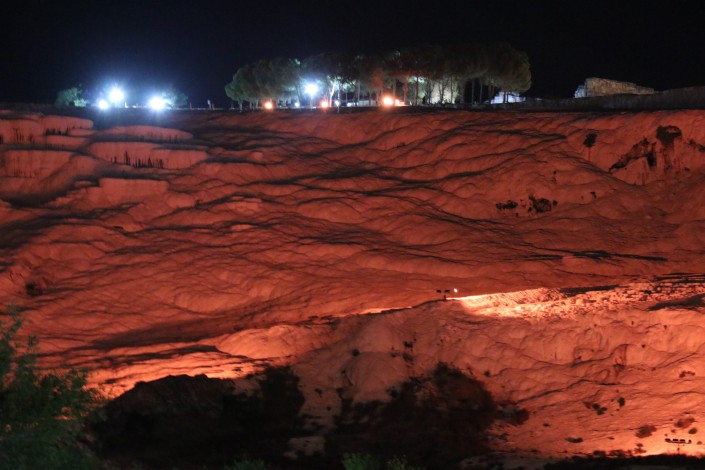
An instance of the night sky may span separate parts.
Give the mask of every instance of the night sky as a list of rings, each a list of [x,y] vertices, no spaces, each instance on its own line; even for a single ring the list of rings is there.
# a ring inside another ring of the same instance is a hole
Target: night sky
[[[195,106],[209,98],[221,106],[227,102],[223,87],[241,65],[264,57],[303,57],[325,51],[369,52],[426,42],[440,44],[478,39],[504,40],[529,54],[534,84],[527,95],[545,97],[570,97],[581,82],[592,76],[629,81],[660,90],[705,84],[705,1],[564,1],[466,0],[462,2],[393,2],[360,0],[342,1],[160,1],[140,0],[51,1],[17,0],[17,6],[2,6],[0,102],[53,102],[58,90],[81,84],[89,93],[111,82],[121,83],[129,90],[155,88],[170,84],[186,93]]]

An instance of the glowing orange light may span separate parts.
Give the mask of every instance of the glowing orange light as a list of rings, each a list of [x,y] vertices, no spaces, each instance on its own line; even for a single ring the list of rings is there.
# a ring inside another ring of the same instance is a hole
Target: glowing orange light
[[[272,102],[270,101],[266,101],[264,104],[264,108],[267,110],[272,110],[274,106]]]
[[[384,96],[382,99],[382,104],[385,106],[393,106],[395,103],[394,99],[392,97],[388,96]]]
[[[327,100],[322,100],[320,103],[320,107],[325,109],[329,107],[329,104]]]

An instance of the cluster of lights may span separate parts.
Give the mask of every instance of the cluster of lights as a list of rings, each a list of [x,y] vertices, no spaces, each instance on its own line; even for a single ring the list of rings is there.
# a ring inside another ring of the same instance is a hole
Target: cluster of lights
[[[386,107],[397,106],[404,106],[405,104],[402,100],[396,99],[390,96],[383,96],[382,99],[382,105]]]
[[[107,110],[111,108],[127,107],[125,100],[126,94],[120,87],[113,87],[107,95],[107,99],[103,98],[99,99],[97,103],[97,107],[102,110]],[[150,108],[156,111],[160,111],[169,107],[172,104],[162,96],[157,95],[151,98],[148,104]],[[321,91],[317,83],[309,83],[304,86],[305,93],[309,95],[309,104],[312,109],[314,106],[314,97]],[[404,106],[404,102],[389,96],[385,96],[381,99],[384,107],[399,106]],[[324,98],[318,102],[318,106],[322,109],[327,109],[332,105],[328,99]],[[276,107],[273,102],[268,100],[263,105],[265,110],[272,110]],[[301,107],[301,103],[297,102],[293,105],[297,108]],[[334,104],[340,107],[340,101],[335,100]]]
[[[314,97],[320,92],[319,86],[315,83],[309,83],[304,86],[305,93],[309,95],[310,108],[314,108]],[[382,97],[382,105],[386,107],[402,106],[406,105],[404,101],[388,95]],[[318,102],[318,106],[322,109],[327,109],[333,104],[338,107],[341,105],[341,101],[335,100],[332,104],[330,100],[324,98]],[[296,103],[295,106],[299,107],[300,103]]]
[[[120,87],[114,87],[109,91],[107,99],[103,98],[99,99],[97,103],[97,107],[102,110],[106,110],[112,107],[116,108],[125,106],[127,107],[125,100],[126,94]],[[169,101],[161,96],[154,96],[149,101],[149,108],[150,108],[156,111],[160,111],[166,108],[170,105]]]
[[[309,83],[304,86],[305,93],[309,95],[311,108],[313,108],[313,102],[315,95],[317,95],[320,90],[318,84],[314,83]],[[331,103],[328,99],[324,98],[319,101],[318,105],[320,108],[325,110],[331,106]],[[339,106],[340,102],[336,100],[334,105]],[[294,105],[298,108],[301,104],[297,103]]]
[[[111,102],[114,107],[118,107],[125,98],[125,93],[121,89],[117,87],[113,87],[108,94],[108,99],[102,98],[97,103],[99,109],[104,110],[111,108]]]

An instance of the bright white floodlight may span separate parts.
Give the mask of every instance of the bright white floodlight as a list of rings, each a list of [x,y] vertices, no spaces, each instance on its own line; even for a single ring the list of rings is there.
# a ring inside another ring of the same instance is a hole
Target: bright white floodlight
[[[149,103],[150,108],[156,111],[164,110],[167,104],[166,100],[160,97],[156,96],[152,98],[151,99]]]
[[[124,100],[125,96],[124,92],[119,88],[115,87],[110,91],[109,96],[109,100],[116,106]]]
[[[110,105],[108,101],[104,99],[100,99],[97,103],[98,108],[102,110],[107,110],[110,106]]]
[[[311,97],[317,93],[319,89],[318,85],[315,83],[310,83],[305,86],[305,92],[311,96]]]
[[[318,92],[319,88],[317,84],[315,83],[309,83],[305,85],[305,92],[309,95],[310,99],[310,108],[313,108],[313,99],[314,95]]]

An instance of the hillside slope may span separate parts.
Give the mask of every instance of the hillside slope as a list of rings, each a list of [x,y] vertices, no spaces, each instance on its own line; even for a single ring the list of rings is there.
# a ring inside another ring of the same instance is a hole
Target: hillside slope
[[[692,443],[680,451],[701,453],[695,425],[675,426],[684,416],[699,420],[703,392],[701,342],[704,249],[705,113],[698,111],[603,114],[477,113],[465,112],[372,112],[349,114],[214,113],[74,118],[3,112],[0,119],[0,304],[16,303],[26,308],[27,331],[39,335],[45,365],[69,364],[90,367],[93,380],[118,395],[138,382],[179,374],[240,378],[267,365],[292,365],[306,399],[303,411],[322,428],[330,428],[342,402],[340,388],[352,401],[390,400],[389,390],[412,377],[427,375],[441,362],[457,368],[485,384],[497,403],[526,410],[530,418],[522,425],[495,423],[494,448],[549,456],[629,449],[653,454],[674,449],[668,440],[685,433]]]

